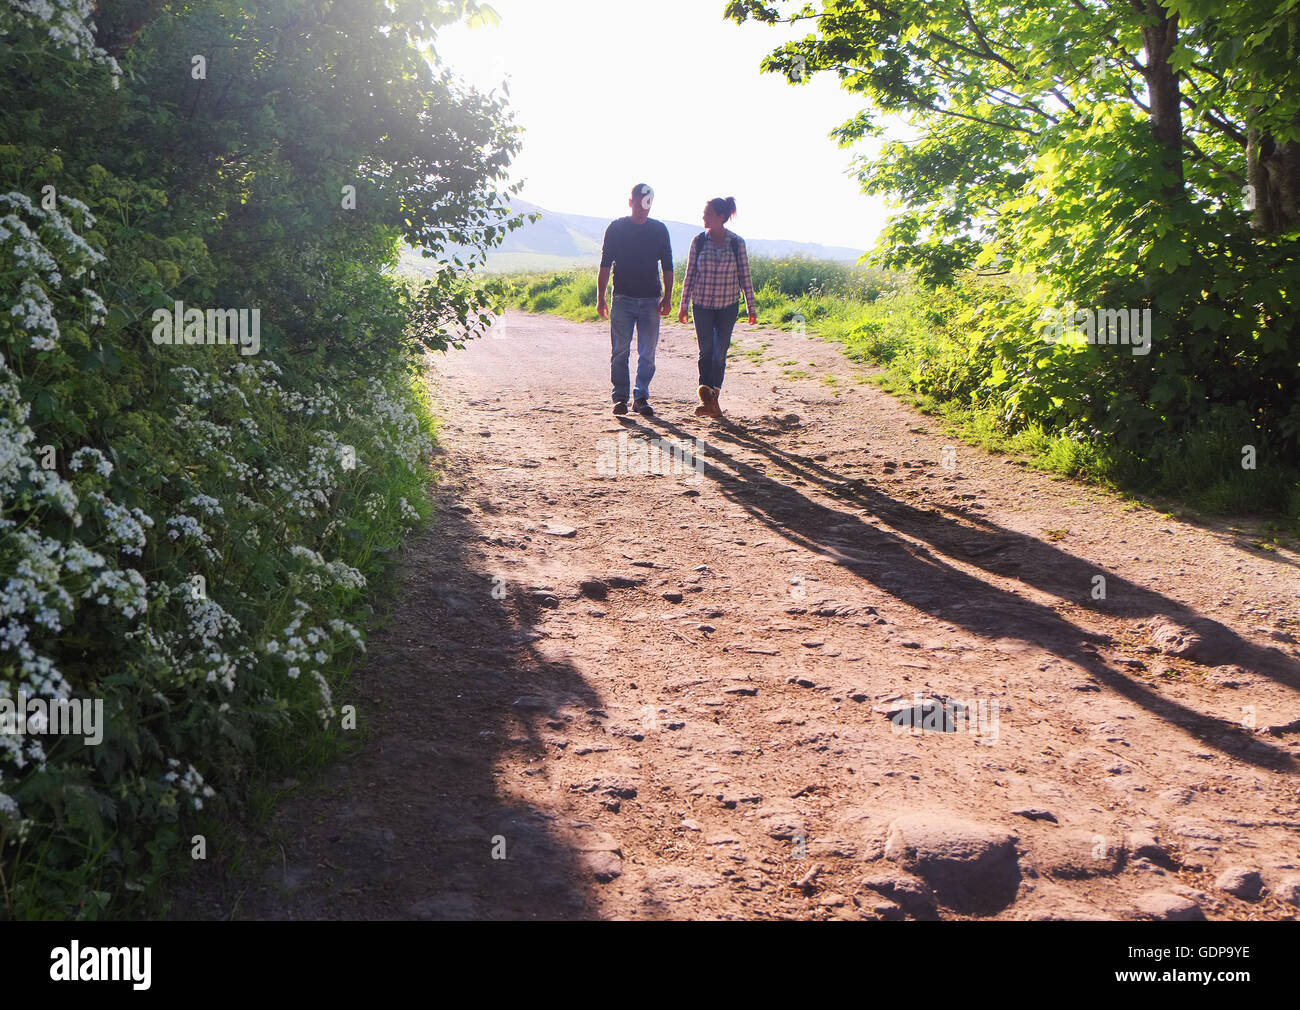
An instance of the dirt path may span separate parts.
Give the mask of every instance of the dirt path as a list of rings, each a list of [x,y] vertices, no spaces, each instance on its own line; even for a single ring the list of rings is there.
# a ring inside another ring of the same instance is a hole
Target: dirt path
[[[297,792],[275,816],[276,864],[259,885],[221,896],[209,912],[263,918],[1196,917],[1295,918],[1300,897],[1300,559],[1258,551],[1231,534],[1200,529],[962,446],[948,459],[934,423],[867,384],[836,348],[787,333],[740,328],[723,395],[731,426],[694,418],[694,336],[667,323],[651,394],[660,416],[618,420],[609,413],[607,327],[512,313],[501,333],[436,361],[432,379],[442,415],[438,524],[405,551],[393,623],[374,637],[351,699],[372,735],[360,752]],[[703,474],[631,474],[643,446],[704,439]],[[920,706],[931,728],[905,726],[918,694],[950,701]]]

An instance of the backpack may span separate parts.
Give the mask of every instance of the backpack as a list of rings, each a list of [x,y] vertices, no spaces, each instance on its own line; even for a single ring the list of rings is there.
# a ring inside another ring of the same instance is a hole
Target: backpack
[[[704,242],[709,240],[707,231],[701,231],[693,241],[693,247],[695,251],[695,268],[698,275],[699,270],[699,261]],[[738,237],[733,233],[729,233],[728,236],[730,250],[739,268],[738,259],[739,244]]]

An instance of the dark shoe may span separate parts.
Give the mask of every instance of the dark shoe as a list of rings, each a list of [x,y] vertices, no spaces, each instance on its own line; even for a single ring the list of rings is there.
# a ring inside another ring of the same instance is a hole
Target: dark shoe
[[[650,406],[647,399],[641,398],[634,401],[634,411],[644,416],[653,416],[654,412]]]
[[[628,411],[627,401],[615,401],[613,409],[613,413],[616,415],[625,415]]]

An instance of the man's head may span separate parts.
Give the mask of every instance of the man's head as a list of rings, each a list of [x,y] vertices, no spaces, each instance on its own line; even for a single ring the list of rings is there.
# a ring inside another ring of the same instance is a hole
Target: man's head
[[[643,222],[649,217],[649,213],[654,197],[654,191],[648,184],[640,183],[633,187],[629,205],[633,220],[639,223]]]

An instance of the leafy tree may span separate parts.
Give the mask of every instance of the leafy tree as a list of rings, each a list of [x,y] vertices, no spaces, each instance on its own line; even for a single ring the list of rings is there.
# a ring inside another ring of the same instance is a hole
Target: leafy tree
[[[1300,454],[1300,260],[1300,5],[1291,0],[1067,0],[1048,4],[1029,0],[828,0],[819,4],[731,0],[725,13],[732,21],[807,24],[811,33],[776,49],[762,64],[797,84],[826,72],[865,102],[861,112],[833,132],[843,146],[883,133],[892,116],[904,119],[914,138],[886,141],[875,158],[858,160],[859,179],[867,193],[892,195],[903,205],[882,234],[875,258],[884,266],[915,269],[929,283],[950,283],[962,270],[1029,273],[1039,281],[1031,300],[1038,306],[1151,307],[1156,350],[1140,360],[1112,348],[1045,346],[1030,325],[994,333],[1006,363],[983,389],[1020,405],[1035,399],[1039,415],[1142,447],[1156,430],[1187,431],[1216,409],[1231,411],[1244,436],[1261,438],[1294,457]]]

